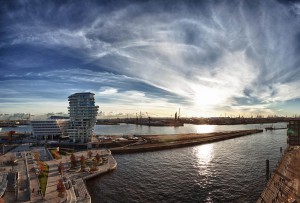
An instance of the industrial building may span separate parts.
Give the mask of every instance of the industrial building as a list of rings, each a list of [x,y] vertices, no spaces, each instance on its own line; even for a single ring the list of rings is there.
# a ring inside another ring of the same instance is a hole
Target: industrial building
[[[95,106],[95,102],[94,95],[95,94],[88,92],[84,93],[77,93],[73,94],[68,97],[69,103],[69,108],[68,106],[69,112],[70,120],[68,132],[69,137],[71,141],[75,142],[79,142],[83,143],[90,142],[93,134],[94,128],[96,122],[96,118],[98,111],[99,106]]]

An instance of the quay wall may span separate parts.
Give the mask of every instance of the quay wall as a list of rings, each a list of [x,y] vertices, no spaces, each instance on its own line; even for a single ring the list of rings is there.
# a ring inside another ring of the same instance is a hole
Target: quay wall
[[[91,179],[103,174],[116,169],[117,165],[117,163],[113,157],[111,155],[109,158],[111,163],[109,163],[109,166],[102,170],[98,172],[82,177],[82,179],[86,181],[87,180]]]
[[[111,154],[109,157],[109,160],[108,167],[107,167],[104,169],[98,172],[88,175],[85,176],[81,178],[79,178],[83,181],[86,192],[87,191],[89,198],[86,198],[86,202],[90,203],[92,202],[91,197],[88,191],[85,183],[86,181],[99,176],[110,171],[115,170],[117,166],[117,162],[116,161]]]
[[[300,166],[300,147],[288,147],[282,155],[281,159],[279,160],[275,170],[270,175],[265,187],[258,199],[256,203],[288,202],[300,202],[300,189],[299,185],[300,181],[300,172],[298,169]]]

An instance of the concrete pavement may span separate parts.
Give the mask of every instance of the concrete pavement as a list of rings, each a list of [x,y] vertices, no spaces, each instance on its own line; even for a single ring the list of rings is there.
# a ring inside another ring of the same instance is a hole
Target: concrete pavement
[[[13,167],[9,166],[0,166],[0,172],[6,173],[12,170],[18,172],[17,197],[17,201],[26,202],[51,202],[55,203],[62,202],[84,202],[89,203],[91,202],[91,198],[83,180],[89,179],[116,168],[117,164],[109,150],[91,150],[93,154],[93,158],[98,153],[102,157],[106,157],[103,165],[97,166],[98,170],[93,172],[75,172],[67,171],[70,165],[70,156],[62,156],[62,159],[56,160],[51,160],[51,157],[47,151],[41,148],[30,149],[28,145],[19,145],[21,146],[1,157],[0,163],[7,160],[10,160],[11,156],[16,155],[18,165]],[[40,185],[38,177],[37,164],[34,160],[33,155],[33,151],[38,151],[43,160],[49,167],[49,171],[45,196],[43,197],[39,192]],[[63,178],[66,190],[62,198],[58,196],[57,187],[57,183],[60,178]],[[13,192],[6,191],[6,197],[5,202],[15,202],[16,198]],[[58,172],[58,165],[60,161],[64,164],[65,168],[64,179]],[[78,160],[82,155],[88,158],[88,151],[74,153]]]
[[[289,203],[300,202],[300,186],[299,182],[300,180],[300,147],[290,147],[283,156],[279,163],[277,167],[271,176],[264,190],[256,203],[266,203],[285,202]]]

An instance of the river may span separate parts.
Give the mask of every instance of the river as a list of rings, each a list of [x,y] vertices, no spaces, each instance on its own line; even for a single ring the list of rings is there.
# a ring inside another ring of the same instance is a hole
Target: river
[[[266,159],[270,159],[270,169],[274,170],[277,162],[280,157],[280,147],[286,148],[286,130],[274,130],[213,143],[190,147],[159,151],[142,153],[118,155],[114,156],[118,163],[118,166],[116,170],[87,182],[87,186],[92,198],[92,202],[110,203],[143,202],[163,202],[167,203],[180,202],[255,202],[258,198],[264,187],[265,183],[265,163]],[[135,134],[139,135],[154,134],[204,133],[220,131],[255,129],[262,129],[273,124],[226,125],[186,125],[183,127],[153,127],[122,124],[121,125],[101,126],[96,126],[95,130],[96,134],[108,135],[122,135]],[[2,128],[2,131],[14,130],[19,131],[31,131],[29,126],[23,126],[16,128]],[[286,123],[275,123],[273,127],[286,127]]]
[[[264,187],[265,181],[265,163],[266,159],[270,159],[270,169],[274,170],[276,164],[280,157],[280,147],[286,148],[286,130],[275,130],[246,136],[213,143],[190,147],[159,151],[133,154],[117,155],[114,156],[118,163],[117,169],[110,173],[86,182],[93,201],[94,202],[112,203],[117,202],[200,202],[255,202],[258,198]],[[119,126],[97,126],[97,131],[102,134],[161,134],[165,133],[169,134],[178,133],[206,132],[230,130],[255,129],[262,129],[272,124],[234,125],[223,125],[219,126],[207,125],[185,125],[185,127],[155,127],[128,125],[124,124]],[[275,127],[286,127],[286,123],[279,123],[272,125]]]

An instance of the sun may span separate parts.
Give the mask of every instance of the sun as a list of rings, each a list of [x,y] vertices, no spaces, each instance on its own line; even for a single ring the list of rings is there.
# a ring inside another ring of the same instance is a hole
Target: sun
[[[194,105],[197,107],[204,108],[213,107],[219,105],[221,105],[224,100],[224,93],[218,89],[198,85],[193,88],[194,90]]]

